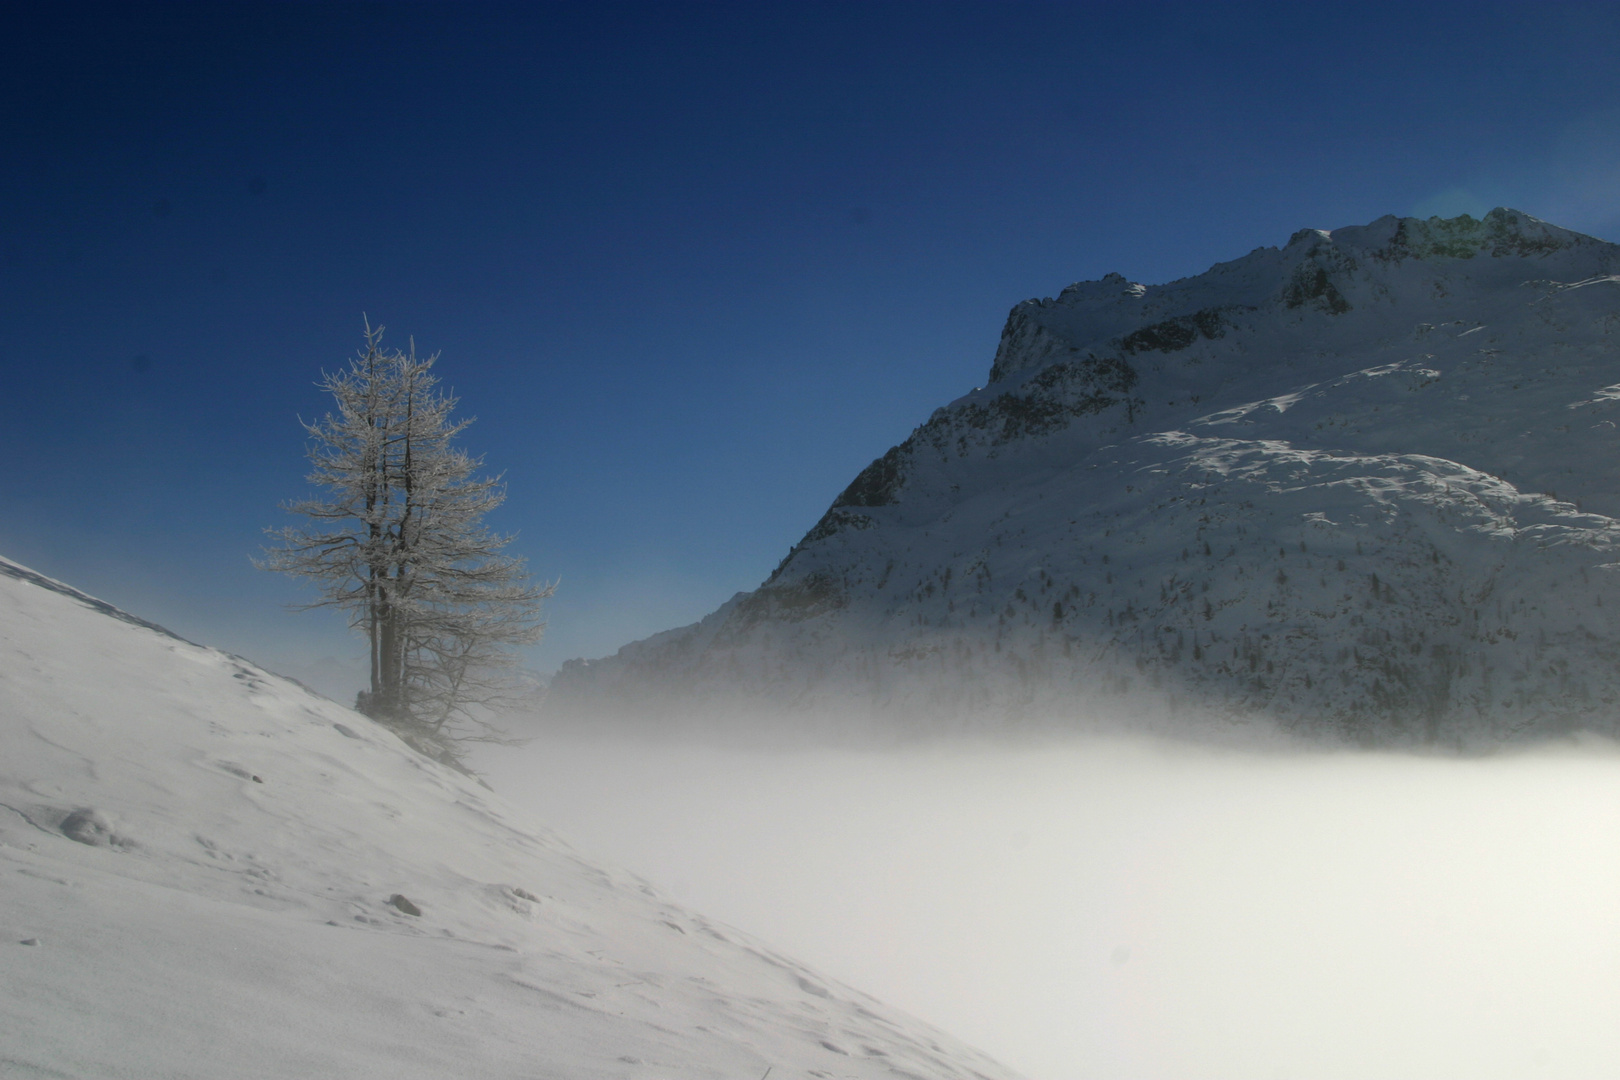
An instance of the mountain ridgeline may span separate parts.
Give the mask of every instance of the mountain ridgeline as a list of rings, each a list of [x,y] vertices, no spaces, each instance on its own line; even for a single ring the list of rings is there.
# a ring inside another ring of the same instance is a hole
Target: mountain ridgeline
[[[1479,218],[1382,218],[1364,227],[1305,231],[1188,279],[1147,287],[1113,274],[1013,308],[985,385],[947,405],[860,473],[758,589],[738,595],[700,622],[626,646],[610,659],[568,662],[554,681],[550,707],[556,715],[640,715],[652,720],[727,710],[811,715],[853,709],[921,727],[1084,726],[1103,716],[1267,718],[1295,731],[1365,743],[1484,742],[1620,724],[1620,248],[1502,208]]]

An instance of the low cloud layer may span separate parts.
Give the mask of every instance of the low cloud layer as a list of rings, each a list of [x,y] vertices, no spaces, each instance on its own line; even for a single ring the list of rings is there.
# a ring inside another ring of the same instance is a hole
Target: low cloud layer
[[[1534,751],[1473,758],[1334,752],[1243,751],[1158,741],[1098,738],[1023,745],[956,741],[903,750],[737,750],[687,743],[549,736],[482,761],[500,792],[530,806],[583,849],[644,874],[701,912],[755,933],[839,978],[948,1029],[1035,1078],[1580,1077],[1603,1074],[1620,1051],[1620,785],[1620,753],[1612,744],[1576,741]]]

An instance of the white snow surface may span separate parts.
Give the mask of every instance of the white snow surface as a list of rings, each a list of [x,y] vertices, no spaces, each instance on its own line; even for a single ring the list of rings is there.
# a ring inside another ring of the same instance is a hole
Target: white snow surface
[[[734,931],[686,910],[634,876],[588,860],[474,780],[420,757],[372,721],[234,656],[186,642],[24,568],[0,559],[0,1075],[14,1077],[717,1078],[838,1077],[1003,1078],[1013,1074],[971,1049]]]
[[[1362,227],[1311,231],[1185,280],[1149,287],[1112,275],[1012,309],[987,385],[948,405],[862,473],[759,589],[736,597],[700,623],[626,646],[614,658],[566,663],[552,686],[554,713],[678,713],[672,698],[707,716],[720,701],[799,714],[869,709],[932,728],[1057,722],[1075,727],[1131,701],[1141,718],[1269,716],[1298,731],[1373,743],[1492,741],[1587,728],[1615,734],[1620,702],[1620,248],[1501,208],[1482,219],[1382,219]]]

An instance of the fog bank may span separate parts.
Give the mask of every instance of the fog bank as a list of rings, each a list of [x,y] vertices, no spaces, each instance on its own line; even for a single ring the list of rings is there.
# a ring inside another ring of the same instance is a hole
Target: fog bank
[[[1247,751],[1108,737],[1024,745],[958,741],[899,750],[740,750],[624,739],[546,736],[521,749],[486,753],[479,761],[500,793],[529,806],[583,850],[641,873],[699,911],[753,933],[840,979],[947,1029],[1033,1077],[1227,1078],[1580,1077],[1607,1074],[1620,1048],[1620,752],[1610,743],[1579,740],[1527,752],[1470,758],[1340,752]]]

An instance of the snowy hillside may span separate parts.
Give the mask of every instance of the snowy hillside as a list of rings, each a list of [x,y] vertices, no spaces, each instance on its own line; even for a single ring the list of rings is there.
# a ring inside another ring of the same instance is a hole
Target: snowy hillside
[[[1112,275],[1012,309],[985,386],[949,404],[860,474],[758,590],[739,595],[700,623],[627,646],[611,659],[566,664],[553,685],[554,713],[676,712],[728,702],[803,710],[866,705],[932,725],[1054,716],[1067,723],[1132,702],[1153,717],[1196,711],[1276,717],[1292,728],[1370,741],[1489,739],[1583,727],[1616,732],[1620,713],[1620,248],[1501,208],[1482,219],[1381,219],[1363,227],[1306,231],[1189,279],[1149,287]]]
[[[979,1054],[736,933],[682,909],[631,876],[594,865],[471,780],[416,755],[371,721],[238,658],[185,642],[23,568],[0,560],[0,1033],[0,1075],[28,1077],[627,1077],[832,1077],[991,1078],[1011,1075]]]

